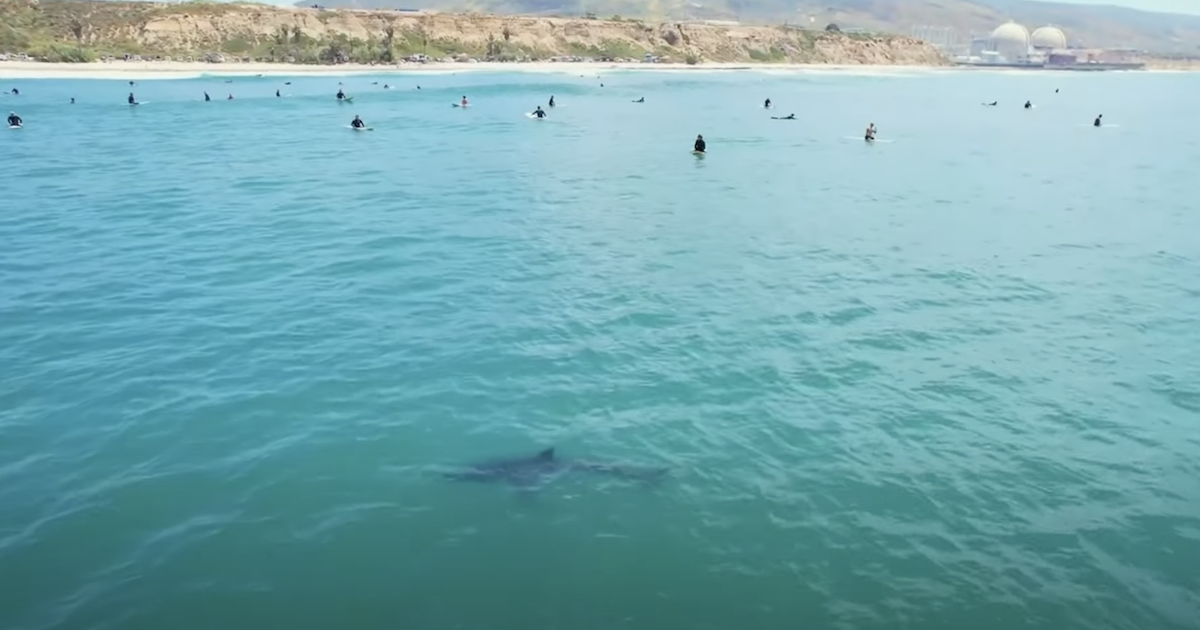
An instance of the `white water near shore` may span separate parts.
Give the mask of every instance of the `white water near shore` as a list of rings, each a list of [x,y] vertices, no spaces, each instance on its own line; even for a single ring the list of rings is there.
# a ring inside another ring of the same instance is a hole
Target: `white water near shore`
[[[679,71],[696,72],[733,70],[807,72],[834,72],[866,74],[944,71],[949,68],[891,65],[772,64],[758,63],[707,63],[694,65],[597,62],[467,63],[440,63],[385,65],[352,64],[330,65],[316,65],[273,63],[236,63],[216,64],[201,62],[152,61],[133,62],[51,63],[31,61],[0,61],[0,78],[23,79],[176,79],[203,76],[292,76],[412,73],[518,72],[593,75],[616,70],[622,71],[631,70],[668,72]]]

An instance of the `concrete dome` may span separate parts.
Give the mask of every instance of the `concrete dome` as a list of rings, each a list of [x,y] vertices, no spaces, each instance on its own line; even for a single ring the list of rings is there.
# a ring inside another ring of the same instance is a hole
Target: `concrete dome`
[[[1001,54],[1010,61],[1015,61],[1028,55],[1030,39],[1028,30],[1023,26],[1014,22],[1008,22],[995,29],[991,34],[989,41],[991,49]]]
[[[1014,22],[1009,22],[998,27],[991,33],[990,40],[995,43],[1010,44],[1020,46],[1029,46],[1030,36],[1028,30],[1023,26]]]
[[[1051,26],[1044,26],[1034,31],[1031,38],[1031,43],[1035,48],[1056,49],[1062,49],[1067,47],[1067,40],[1065,35],[1061,29]]]

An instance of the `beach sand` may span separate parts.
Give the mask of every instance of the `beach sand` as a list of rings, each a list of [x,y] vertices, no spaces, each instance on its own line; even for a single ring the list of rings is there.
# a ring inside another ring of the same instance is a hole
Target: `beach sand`
[[[694,65],[596,62],[466,63],[446,63],[442,62],[387,65],[342,64],[334,66],[273,63],[220,63],[161,61],[124,61],[81,63],[47,63],[31,61],[0,61],[0,79],[172,79],[202,76],[283,76],[377,74],[497,72],[555,73],[577,75],[595,75],[608,71],[638,70],[643,71],[727,71],[735,70],[787,72],[844,72],[870,74],[884,74],[937,71],[946,68],[880,65],[832,65],[708,63]]]

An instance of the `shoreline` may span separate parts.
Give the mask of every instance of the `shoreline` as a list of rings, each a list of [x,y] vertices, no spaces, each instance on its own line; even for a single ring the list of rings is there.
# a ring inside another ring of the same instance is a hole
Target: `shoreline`
[[[0,79],[188,79],[202,76],[251,77],[264,76],[327,76],[482,73],[486,72],[546,74],[595,75],[608,71],[677,72],[711,72],[754,71],[808,73],[826,72],[870,74],[893,74],[955,70],[946,66],[837,64],[707,63],[691,65],[679,63],[579,62],[535,62],[517,63],[493,62],[459,63],[433,62],[390,65],[342,64],[337,66],[277,63],[222,63],[158,61],[127,61],[76,63],[61,63],[30,61],[0,61]]]
[[[606,72],[759,72],[779,74],[831,73],[869,75],[892,75],[958,72],[1012,72],[1011,68],[963,67],[950,65],[832,64],[746,63],[703,63],[692,65],[681,63],[593,62],[487,62],[465,63],[446,62],[404,63],[393,65],[348,64],[320,65],[277,63],[222,63],[159,61],[126,61],[75,63],[27,61],[0,61],[0,79],[17,80],[87,79],[92,80],[178,80],[199,78],[203,76],[226,77],[282,77],[484,73],[514,73],[580,75],[597,76]],[[1135,71],[1108,71],[1113,73],[1136,72],[1190,73],[1200,71],[1200,67],[1150,67]],[[1057,70],[1021,69],[1019,73],[1062,72]]]

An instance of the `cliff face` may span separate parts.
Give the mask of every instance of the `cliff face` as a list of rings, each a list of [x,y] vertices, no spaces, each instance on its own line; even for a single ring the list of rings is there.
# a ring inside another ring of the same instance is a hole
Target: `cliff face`
[[[0,22],[11,23],[24,35],[25,46],[12,46],[13,37],[6,37],[8,52],[37,52],[39,47],[61,51],[69,47],[98,54],[187,55],[199,57],[207,53],[222,53],[267,60],[307,62],[359,61],[387,62],[404,55],[418,53],[440,56],[462,53],[481,58],[507,59],[544,58],[561,55],[639,58],[647,53],[693,63],[704,61],[851,64],[942,65],[946,63],[933,47],[906,37],[816,32],[782,28],[680,23],[649,24],[640,21],[440,14],[427,15],[386,11],[322,10],[245,5],[187,3],[168,5],[142,3],[47,0],[36,4],[23,0],[0,0]]]

